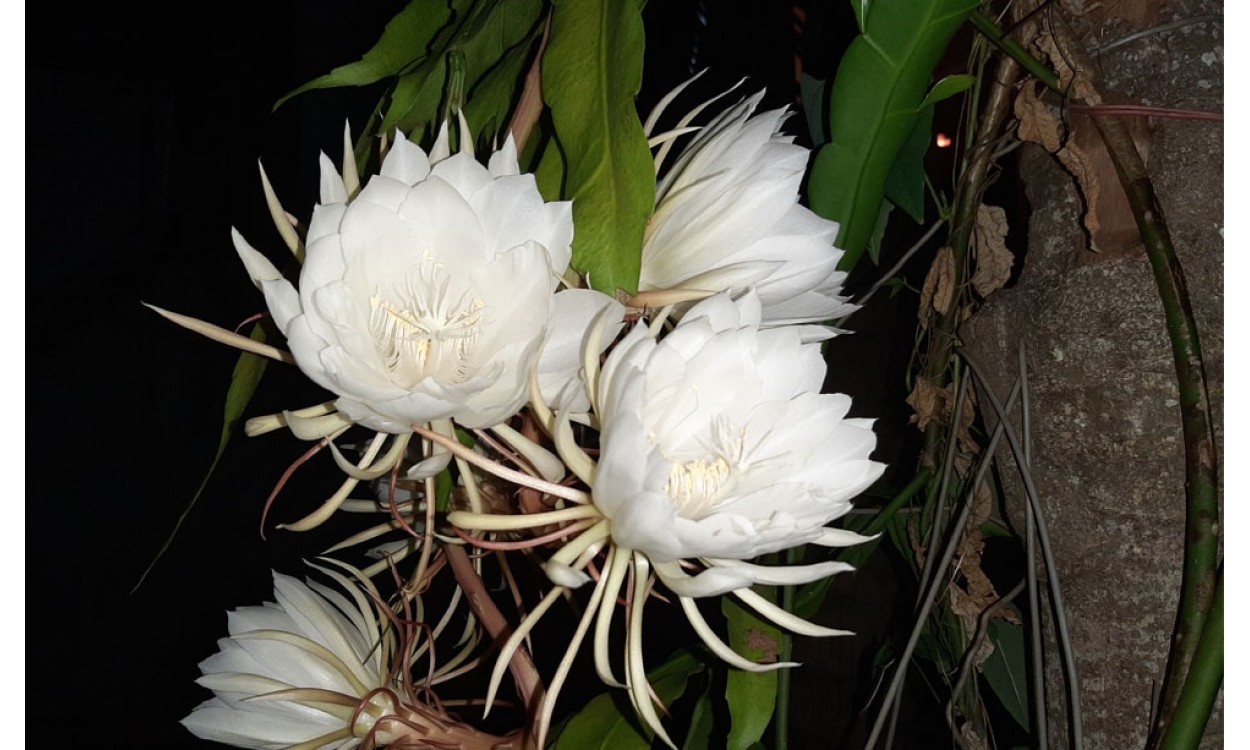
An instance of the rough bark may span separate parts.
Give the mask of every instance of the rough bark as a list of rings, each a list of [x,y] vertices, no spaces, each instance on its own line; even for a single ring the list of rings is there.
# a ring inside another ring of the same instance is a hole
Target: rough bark
[[[1092,750],[1143,746],[1176,615],[1184,532],[1184,460],[1175,376],[1161,308],[1147,259],[1131,235],[1104,230],[1123,222],[1114,201],[1095,200],[1098,249],[1093,252],[1084,214],[1088,197],[1056,158],[1030,144],[1021,152],[1021,169],[1032,210],[1024,270],[1016,287],[997,292],[960,333],[970,351],[1004,393],[1014,375],[1016,342],[1023,338],[1029,348],[1033,405],[1034,473],[1057,556],[1075,642],[1085,713],[1086,747]],[[1139,122],[1152,176],[1188,280],[1206,361],[1221,463],[1223,455],[1223,128],[1221,122],[1152,118]],[[1213,112],[1223,110],[1223,23],[1218,19],[1150,35],[1102,53],[1098,58],[1105,87],[1128,103]],[[1223,12],[1221,3],[1185,0],[1171,3],[1129,2],[1100,7],[1074,25],[1087,48],[1102,46],[1144,27]],[[1221,711],[1218,706],[1203,746],[1221,746]],[[1047,671],[1048,691],[1063,685],[1057,657]],[[1009,505],[1023,508],[1018,483],[1008,481]],[[1104,197],[1116,187],[1110,174],[1098,185]],[[1052,733],[1052,747],[1064,747],[1063,735]],[[1072,137],[1082,124],[1068,118]]]

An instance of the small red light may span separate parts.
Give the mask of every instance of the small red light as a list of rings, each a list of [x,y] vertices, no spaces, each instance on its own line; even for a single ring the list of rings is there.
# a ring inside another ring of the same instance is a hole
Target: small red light
[[[938,148],[947,148],[951,146],[952,142],[951,138],[944,133],[938,133],[936,136],[936,144]]]

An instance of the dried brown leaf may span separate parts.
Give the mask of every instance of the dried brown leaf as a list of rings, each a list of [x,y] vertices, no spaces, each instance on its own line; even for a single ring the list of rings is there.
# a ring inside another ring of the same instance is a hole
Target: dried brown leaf
[[[912,408],[914,413],[910,421],[916,424],[921,431],[925,430],[930,422],[941,417],[944,402],[942,390],[935,387],[929,379],[919,376],[912,391],[906,399],[906,403]]]
[[[1005,210],[1000,207],[981,204],[978,208],[973,233],[973,238],[976,257],[976,268],[971,282],[977,293],[984,297],[1003,287],[1010,278],[1014,261],[1014,257],[1007,247],[1005,241],[1008,231],[1008,225]]]
[[[1014,112],[1019,122],[1017,135],[1021,141],[1037,143],[1051,153],[1058,151],[1062,144],[1063,124],[1056,110],[1043,101],[1038,82],[1030,81],[1025,84],[1017,95],[1014,104]]]
[[[920,320],[922,328],[927,328],[930,307],[940,315],[946,314],[950,309],[955,297],[955,269],[953,251],[948,247],[943,247],[936,256],[925,279],[921,294],[920,307]]]
[[[960,736],[962,747],[968,750],[988,750],[988,745],[986,739],[977,734],[973,722],[969,721],[961,725]],[[977,662],[978,667],[986,660],[980,658]],[[992,655],[992,646],[990,652]]]

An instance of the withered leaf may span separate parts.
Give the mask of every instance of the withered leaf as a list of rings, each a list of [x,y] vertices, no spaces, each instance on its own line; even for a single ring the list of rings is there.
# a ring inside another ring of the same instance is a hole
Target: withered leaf
[[[976,267],[972,280],[972,284],[977,293],[985,297],[1005,285],[1010,278],[1014,257],[1007,247],[1005,241],[1008,231],[1008,226],[1005,210],[1000,207],[981,204],[978,208],[973,233],[974,245],[976,256]]]
[[[943,247],[938,253],[929,270],[922,288],[920,303],[920,320],[922,327],[927,328],[929,306],[940,315],[945,315],[951,308],[955,295],[955,269],[953,251],[948,247]]]
[[[1057,112],[1043,101],[1036,81],[1031,81],[1024,84],[1014,102],[1014,112],[1019,122],[1017,136],[1021,141],[1037,143],[1051,153],[1058,151],[1062,144],[1063,126]]]

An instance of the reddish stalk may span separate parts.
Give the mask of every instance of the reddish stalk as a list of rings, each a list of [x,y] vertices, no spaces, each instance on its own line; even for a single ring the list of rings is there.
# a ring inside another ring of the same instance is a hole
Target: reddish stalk
[[[266,540],[264,528],[268,513],[275,499],[293,474],[295,470],[311,459],[314,455],[325,447],[328,443],[328,439],[322,439],[287,468],[281,476],[265,503],[262,512],[260,523],[259,533],[262,540]]]
[[[469,535],[457,527],[452,527],[456,534],[468,544],[486,550],[511,551],[535,548],[562,539],[574,533],[582,531],[599,522],[598,519],[584,519],[559,528],[551,532],[526,540],[511,542],[502,542],[476,538]]]
[[[510,625],[491,598],[465,550],[455,545],[446,545],[444,549],[446,558],[458,583],[464,592],[471,608],[496,642],[502,641],[510,630]],[[513,653],[509,665],[523,704],[528,707],[537,705],[544,692],[538,672],[527,650],[522,645]]]
[[[1074,112],[1098,116],[1143,116],[1173,119],[1195,120],[1223,122],[1224,118],[1223,113],[1218,113],[1194,110],[1178,109],[1140,105],[1123,105],[1101,104],[1094,105],[1076,104],[1068,104],[1067,109]]]

